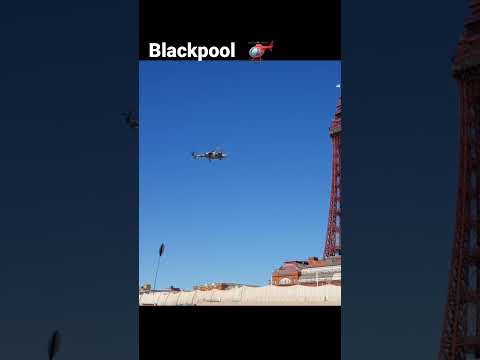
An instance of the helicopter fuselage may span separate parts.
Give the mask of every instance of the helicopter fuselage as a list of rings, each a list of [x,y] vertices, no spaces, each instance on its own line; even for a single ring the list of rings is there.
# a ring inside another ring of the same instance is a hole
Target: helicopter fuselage
[[[228,155],[222,152],[212,151],[204,153],[192,153],[192,157],[195,159],[206,158],[204,159],[213,160],[222,160],[228,158]]]
[[[269,50],[272,51],[273,45],[273,41],[269,44],[271,45],[263,45],[259,43],[258,43],[249,50],[249,54],[253,61],[254,60],[261,60],[261,59],[265,52],[265,50]]]

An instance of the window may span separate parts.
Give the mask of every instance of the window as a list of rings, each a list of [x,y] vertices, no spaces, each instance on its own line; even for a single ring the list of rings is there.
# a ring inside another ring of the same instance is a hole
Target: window
[[[282,285],[286,285],[291,284],[291,280],[287,278],[283,278],[280,280],[280,284]]]

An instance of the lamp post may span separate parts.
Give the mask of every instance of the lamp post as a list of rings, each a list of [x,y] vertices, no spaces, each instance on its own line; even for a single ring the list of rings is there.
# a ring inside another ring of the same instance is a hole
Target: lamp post
[[[163,254],[165,247],[164,243],[162,243],[159,249],[159,254],[157,262],[157,266],[156,269],[154,282],[153,291],[155,294],[156,284],[156,283],[158,271],[160,260],[160,259]],[[156,306],[156,303],[155,304]]]

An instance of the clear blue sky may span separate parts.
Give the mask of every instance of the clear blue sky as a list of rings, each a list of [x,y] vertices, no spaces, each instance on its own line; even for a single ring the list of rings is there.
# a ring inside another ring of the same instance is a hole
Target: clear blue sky
[[[236,282],[263,285],[267,283],[273,270],[287,260],[305,259],[309,256],[323,256],[330,188],[331,142],[327,131],[341,90],[336,87],[341,78],[339,61],[266,61],[262,63],[238,62],[161,62],[140,62],[140,224],[139,269],[140,283],[152,283],[160,244],[164,241],[166,248],[160,264],[156,288],[174,286],[189,289],[194,285],[209,282]],[[228,160],[211,162],[191,159],[191,153],[211,150],[219,144],[230,155]]]

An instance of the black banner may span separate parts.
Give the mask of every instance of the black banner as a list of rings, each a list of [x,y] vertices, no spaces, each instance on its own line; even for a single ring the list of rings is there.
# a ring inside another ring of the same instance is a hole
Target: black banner
[[[303,8],[301,12],[287,11],[282,17],[276,12],[253,11],[248,16],[222,17],[187,19],[180,17],[167,17],[157,1],[145,0],[140,2],[140,31],[139,54],[140,60],[189,60],[198,61],[200,51],[213,50],[200,61],[209,60],[259,60],[255,55],[260,55],[264,48],[261,60],[341,60],[340,11],[340,0],[330,0],[317,4],[315,9]],[[214,48],[230,47],[234,42],[235,52],[234,56],[220,56]],[[260,49],[251,51],[255,46]],[[151,47],[157,49],[152,52]],[[190,53],[188,48],[190,42]]]
[[[319,352],[322,358],[336,360],[341,358],[341,306],[188,306],[141,306],[139,310],[139,340],[140,360],[159,359],[159,353],[168,348],[173,352],[186,353],[208,354],[222,348],[223,352],[228,349],[245,351],[254,353],[259,350],[281,350],[285,356],[285,351],[304,351],[313,350]]]

